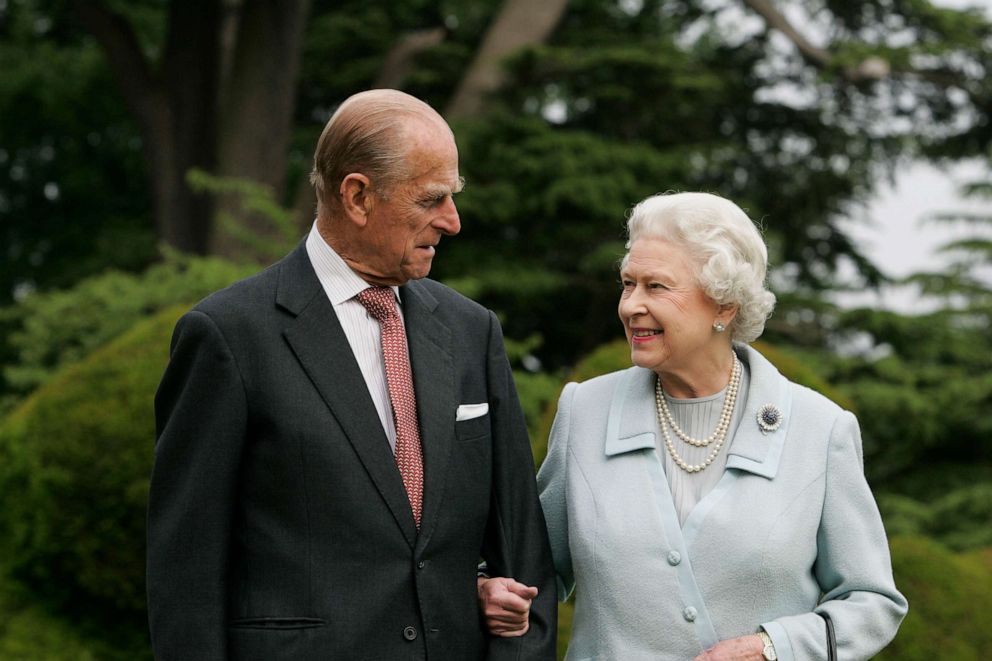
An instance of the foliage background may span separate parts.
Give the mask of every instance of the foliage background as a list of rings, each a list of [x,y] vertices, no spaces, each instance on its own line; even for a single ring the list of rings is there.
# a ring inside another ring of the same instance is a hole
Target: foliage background
[[[152,394],[168,357],[170,330],[181,309],[283,255],[310,226],[313,208],[305,177],[320,128],[341,99],[386,79],[444,109],[456,133],[467,187],[458,199],[464,231],[443,245],[432,274],[499,313],[531,432],[536,461],[540,461],[560,387],[628,364],[614,313],[624,214],[638,199],[663,190],[711,190],[736,200],[758,221],[769,244],[778,305],[760,347],[784,373],[857,412],[863,428],[866,468],[890,535],[897,582],[911,600],[911,613],[884,658],[990,659],[992,640],[983,619],[992,591],[992,219],[949,213],[938,221],[969,229],[967,238],[946,246],[947,267],[895,282],[871,263],[844,231],[842,220],[860,217],[874,190],[913,158],[943,163],[992,157],[991,27],[982,12],[940,9],[923,0],[778,2],[820,50],[809,50],[784,37],[757,0],[577,0],[543,3],[561,9],[546,31],[494,59],[500,81],[470,113],[453,104],[491,39],[500,40],[499,19],[533,5],[507,0],[288,2],[279,6],[286,17],[297,11],[302,29],[273,54],[293,63],[285,136],[271,129],[275,115],[232,113],[230,97],[251,101],[252,78],[238,75],[196,88],[189,62],[216,56],[221,34],[237,34],[259,54],[275,47],[248,31],[257,0],[198,2],[192,31],[188,4],[160,0],[77,2],[70,0],[0,0],[0,521],[0,659],[148,659],[142,594],[144,501],[153,449]],[[168,173],[150,151],[154,142],[183,142],[154,132],[142,94],[175,111],[180,128],[205,138]],[[921,296],[916,310],[843,309],[832,303],[834,293],[884,285],[913,287]],[[162,180],[181,181],[197,244],[183,245],[154,191]],[[129,62],[145,64],[144,83],[128,82],[107,50],[106,15],[133,41]],[[272,176],[239,170],[236,155],[265,142],[272,158],[244,159],[269,165]],[[978,180],[967,193],[989,197],[992,183]],[[567,606],[562,618],[562,654],[570,622]],[[237,72],[240,50],[227,53]]]

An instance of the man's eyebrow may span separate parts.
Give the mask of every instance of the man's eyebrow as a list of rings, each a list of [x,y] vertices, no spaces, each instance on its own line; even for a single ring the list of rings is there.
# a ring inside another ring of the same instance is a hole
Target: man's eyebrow
[[[456,194],[462,191],[465,185],[465,181],[464,177],[459,176],[453,188],[447,185],[438,183],[425,186],[423,193],[424,197],[438,197],[445,196],[449,194]]]

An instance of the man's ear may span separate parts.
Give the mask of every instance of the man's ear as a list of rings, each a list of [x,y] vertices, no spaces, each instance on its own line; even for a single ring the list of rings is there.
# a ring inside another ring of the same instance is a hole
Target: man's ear
[[[361,173],[350,173],[342,180],[339,191],[343,210],[346,217],[358,226],[365,227],[372,204],[372,192],[369,178]]]

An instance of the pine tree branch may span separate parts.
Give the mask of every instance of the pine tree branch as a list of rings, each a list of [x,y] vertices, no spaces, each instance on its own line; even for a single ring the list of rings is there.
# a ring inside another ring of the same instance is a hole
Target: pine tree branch
[[[806,38],[776,7],[773,0],[743,0],[744,4],[760,15],[770,28],[777,30],[793,43],[807,61],[820,68],[831,68],[836,64],[835,57],[831,52],[815,45]],[[891,71],[890,63],[880,57],[869,57],[855,67],[846,67],[841,71],[845,78],[853,82],[876,80],[887,77]]]

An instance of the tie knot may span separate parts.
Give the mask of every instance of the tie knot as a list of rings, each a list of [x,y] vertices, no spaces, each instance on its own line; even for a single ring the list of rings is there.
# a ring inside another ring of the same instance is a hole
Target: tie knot
[[[375,319],[381,323],[396,318],[398,315],[395,302],[395,295],[391,287],[374,286],[365,289],[358,293],[357,297],[359,301]]]

